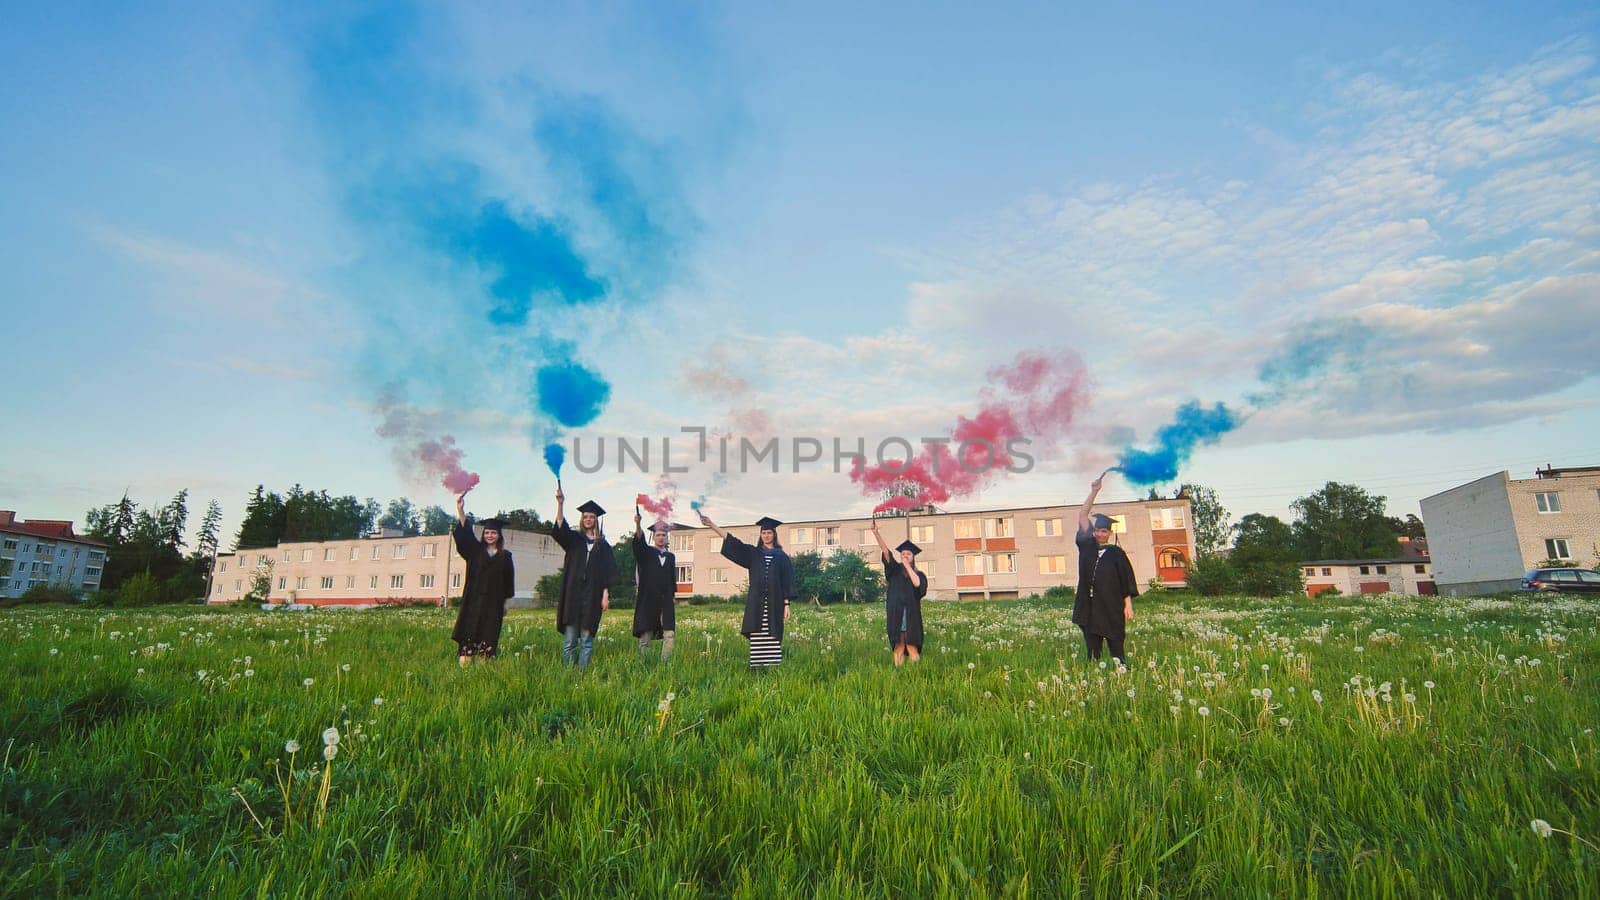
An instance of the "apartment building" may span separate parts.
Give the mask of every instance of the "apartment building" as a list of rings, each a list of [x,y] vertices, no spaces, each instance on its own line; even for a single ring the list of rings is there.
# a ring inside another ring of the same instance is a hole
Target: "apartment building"
[[[1517,589],[1523,574],[1546,560],[1558,560],[1570,565],[1590,567],[1600,563],[1600,466],[1538,469],[1532,478],[1514,479],[1505,470],[1422,499],[1422,515],[1426,526],[1435,577],[1441,594],[1459,596]]]
[[[1431,572],[1431,561],[1427,558],[1408,557],[1399,559],[1316,560],[1301,563],[1307,594],[1310,598],[1333,589],[1346,596],[1384,594],[1396,594],[1428,596],[1438,594]]]
[[[208,603],[233,603],[251,592],[256,577],[268,579],[268,602],[328,606],[368,607],[391,603],[444,602],[461,594],[466,564],[456,553],[451,535],[384,537],[318,542],[285,542],[272,547],[217,554]],[[510,606],[530,606],[538,578],[559,571],[563,557],[560,549],[548,535],[509,529],[503,532],[506,548],[515,555],[515,593]]]
[[[75,535],[71,520],[17,520],[15,510],[0,510],[0,597],[13,598],[18,597],[37,584],[54,584],[86,592],[98,590],[107,559],[107,548],[105,544]]]
[[[908,516],[878,519],[880,530],[891,547],[908,538],[923,548],[917,566],[929,576],[929,598],[944,600],[1008,599],[1039,593],[1058,585],[1076,586],[1077,552],[1073,540],[1079,506],[1065,505],[958,512],[915,510]],[[1169,586],[1183,586],[1188,562],[1195,555],[1188,499],[1096,504],[1095,510],[1113,517],[1113,538],[1128,553],[1141,587],[1154,578]],[[743,592],[747,584],[746,573],[720,555],[720,541],[711,530],[699,526],[675,531],[670,538],[678,563],[678,593],[733,596]],[[840,552],[854,552],[878,566],[879,551],[871,532],[871,517],[786,522],[779,530],[779,540],[791,555],[813,551],[825,557]],[[752,544],[758,539],[754,525],[732,526],[720,523],[730,533]]]

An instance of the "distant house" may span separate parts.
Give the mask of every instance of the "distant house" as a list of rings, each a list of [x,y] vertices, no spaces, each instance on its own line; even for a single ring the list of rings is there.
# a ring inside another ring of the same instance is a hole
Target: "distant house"
[[[1548,559],[1586,568],[1600,562],[1600,467],[1545,467],[1528,479],[1512,479],[1505,470],[1422,499],[1421,508],[1431,546],[1436,578],[1442,594],[1457,596],[1517,589],[1523,574]]]
[[[1313,560],[1300,563],[1308,597],[1314,597],[1321,593],[1336,589],[1343,595],[1399,594],[1428,596],[1438,593],[1431,571],[1431,562],[1426,556],[1390,559]]]
[[[18,520],[14,511],[0,509],[0,597],[16,598],[38,584],[53,584],[87,592],[98,590],[107,558],[106,544],[75,535],[71,520]]]

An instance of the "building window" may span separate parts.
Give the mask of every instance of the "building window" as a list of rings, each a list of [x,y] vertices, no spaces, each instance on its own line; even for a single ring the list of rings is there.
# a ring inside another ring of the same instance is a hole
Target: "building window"
[[[677,552],[691,552],[693,548],[693,534],[686,533],[681,535],[676,535],[671,538],[671,545],[673,550]]]
[[[321,589],[326,590],[331,590],[334,585],[334,580],[332,576],[322,576],[320,580]]]
[[[956,556],[956,575],[983,575],[983,557],[979,554],[965,554]]]
[[[1377,565],[1376,568],[1376,574],[1383,575],[1387,574],[1387,565]]]
[[[330,547],[324,549],[324,562],[330,562],[335,561],[336,556],[336,552],[335,548]]]
[[[434,587],[435,576],[432,574],[423,574],[419,576],[419,586],[423,588],[430,588]]]
[[[4,550],[16,550],[18,546],[18,542],[13,539],[5,539],[3,544]]]
[[[876,539],[873,534],[872,529],[860,529],[860,539],[859,543],[863,546],[870,546],[876,544]]]
[[[92,561],[98,562],[104,560],[105,556],[104,552],[100,551],[90,551],[88,558]]]
[[[1327,577],[1331,576],[1331,567],[1323,567],[1320,571],[1322,576]]]
[[[1064,555],[1054,555],[1052,556],[1042,556],[1038,558],[1039,574],[1066,574],[1066,559]]]
[[[349,558],[352,562],[358,560],[359,554],[359,547],[355,546],[351,546]]]
[[[1546,539],[1545,543],[1547,558],[1564,560],[1570,558],[1568,539],[1558,538],[1551,539]]]
[[[956,519],[954,525],[956,539],[966,539],[977,538],[981,536],[981,520],[976,518]]]
[[[462,578],[461,573],[457,572],[456,573],[452,573],[450,583],[452,588],[461,588]]]
[[[392,559],[402,559],[406,558],[406,545],[398,544],[393,546]]]
[[[277,587],[280,591],[286,589],[286,577],[281,575],[278,579]]]
[[[1158,568],[1184,568],[1187,563],[1185,557],[1179,550],[1168,548],[1160,552],[1158,556]],[[1308,569],[1307,574],[1312,574]]]
[[[1162,530],[1181,529],[1185,527],[1185,517],[1183,508],[1178,507],[1149,510],[1150,523],[1152,530]]]
[[[291,551],[285,550],[283,554],[283,562],[291,562],[292,560]]]
[[[1426,574],[1426,566],[1423,564],[1415,564],[1414,567],[1414,574]]]
[[[934,528],[931,524],[922,526],[912,526],[911,531],[911,539],[920,545],[931,545],[934,541]]]
[[[1037,537],[1058,537],[1063,535],[1063,521],[1060,517],[1035,520]]]
[[[679,583],[692,583],[693,579],[693,569],[692,565],[678,565],[676,568],[676,578]]]
[[[837,546],[839,542],[838,531],[838,527],[821,527],[817,529],[817,542],[819,546]]]
[[[219,573],[225,573],[227,570],[227,561],[219,562]]]
[[[233,591],[238,592],[242,590],[242,579],[237,579],[236,578]]]
[[[301,550],[300,562],[309,562],[311,558],[311,551],[308,547]]]
[[[296,579],[296,590],[303,590],[307,589],[309,582],[309,576],[298,576]]]
[[[346,577],[346,589],[354,589],[356,586],[356,576],[350,575]]]
[[[404,574],[396,574],[391,576],[390,581],[390,587],[393,589],[400,589],[404,587]]]
[[[726,568],[717,567],[709,569],[709,579],[711,584],[724,584],[728,583],[727,572]]]
[[[1359,567],[1359,574],[1366,575],[1371,574],[1369,566],[1363,565]]]
[[[1537,508],[1540,513],[1555,513],[1561,511],[1559,494],[1555,492],[1540,492],[1535,494]]]
[[[918,562],[917,566],[926,576],[931,586],[936,574],[936,564],[933,560],[926,562]]]
[[[812,543],[812,529],[808,527],[796,527],[791,530],[791,542],[795,544],[808,544]]]
[[[374,545],[371,550],[371,560],[376,561],[380,559],[380,546]]]
[[[1006,538],[1013,537],[1013,519],[1009,517],[992,517],[983,519],[985,536],[992,538]]]
[[[371,575],[369,581],[369,588],[375,590],[379,588],[379,576],[375,575]]]
[[[422,558],[428,559],[435,558],[437,545],[436,543],[427,543],[422,546]],[[432,585],[424,585],[428,586]]]
[[[990,572],[997,574],[1014,574],[1016,570],[1016,553],[999,553],[990,555]]]

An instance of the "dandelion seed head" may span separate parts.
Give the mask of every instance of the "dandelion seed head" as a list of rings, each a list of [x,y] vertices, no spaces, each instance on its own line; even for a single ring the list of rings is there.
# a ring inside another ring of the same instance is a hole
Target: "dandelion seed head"
[[[332,761],[336,756],[338,752],[338,745],[336,743],[324,745],[323,754],[325,760]]]
[[[314,678],[308,677],[303,679],[302,684],[306,687],[311,687],[314,683]]]
[[[1530,823],[1532,830],[1541,838],[1550,838],[1554,832],[1553,828],[1546,820],[1535,818]]]
[[[285,742],[285,752],[292,754],[297,753],[300,748],[299,741],[292,739]]]

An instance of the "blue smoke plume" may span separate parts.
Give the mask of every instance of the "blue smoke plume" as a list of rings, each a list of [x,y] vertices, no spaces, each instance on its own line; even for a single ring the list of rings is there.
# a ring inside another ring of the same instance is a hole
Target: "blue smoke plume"
[[[1216,443],[1222,435],[1236,428],[1241,420],[1221,402],[1208,409],[1193,400],[1177,408],[1172,422],[1161,427],[1155,434],[1155,445],[1150,451],[1129,447],[1121,454],[1117,467],[1128,482],[1138,485],[1151,485],[1176,480],[1180,464],[1187,461],[1196,446]]]

